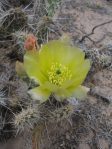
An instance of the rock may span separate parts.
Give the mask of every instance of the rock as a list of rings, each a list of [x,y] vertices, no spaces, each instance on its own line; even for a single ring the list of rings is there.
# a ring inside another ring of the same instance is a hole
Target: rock
[[[104,108],[104,110],[102,110],[102,114],[106,116],[107,117],[112,117],[112,106],[110,105],[109,104],[108,108]],[[111,118],[111,122],[112,124],[112,120]]]
[[[91,93],[98,97],[99,97],[105,100],[110,103],[112,103],[112,89],[106,86],[95,86],[91,91]]]
[[[79,148],[77,149],[90,149],[90,146],[89,145],[85,143],[81,143],[80,145],[79,143]]]
[[[109,149],[108,141],[102,138],[103,139],[99,139],[99,144],[101,149]]]
[[[96,73],[93,77],[93,81],[95,86],[106,86],[112,88],[112,71],[110,71],[105,69],[102,71],[100,71]]]
[[[93,82],[94,86],[91,90],[91,93],[96,96],[101,98],[110,103],[112,103],[112,71],[104,69],[104,70],[97,72],[93,77]]]

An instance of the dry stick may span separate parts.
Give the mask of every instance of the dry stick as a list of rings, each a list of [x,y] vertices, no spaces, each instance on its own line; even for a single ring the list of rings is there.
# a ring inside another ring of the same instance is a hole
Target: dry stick
[[[86,38],[90,39],[89,36],[93,35],[95,30],[96,29],[101,26],[111,23],[112,23],[112,20],[105,22],[101,24],[97,25],[94,27],[93,28],[91,32],[91,33],[84,35],[80,41],[78,42],[83,42],[85,39]]]

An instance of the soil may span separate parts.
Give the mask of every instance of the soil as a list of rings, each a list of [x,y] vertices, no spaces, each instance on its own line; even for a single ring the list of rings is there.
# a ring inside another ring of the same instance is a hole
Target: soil
[[[59,29],[59,31],[66,33],[67,33],[72,36],[72,37],[75,42],[78,40],[80,41],[85,34],[90,34],[93,28],[94,27],[105,22],[112,20],[112,5],[111,1],[110,3],[105,0],[95,0],[97,1],[84,0],[83,2],[80,0],[74,0],[76,1],[68,0],[70,1],[65,0],[62,4],[62,5],[56,13],[53,18],[54,21]],[[94,34],[90,36],[91,40],[87,38],[85,39],[85,43],[88,47],[92,46],[92,47],[97,45],[98,46],[105,46],[111,44],[112,37],[111,36],[112,31],[111,24],[112,23],[108,23],[105,25],[103,25],[95,29]],[[55,31],[55,26],[54,29]]]
[[[110,56],[109,66],[104,67],[104,65],[100,68],[96,68],[95,65],[91,65],[94,70],[88,76],[84,84],[91,89],[85,101],[77,101],[77,103],[73,104],[72,114],[66,117],[67,113],[63,110],[61,114],[60,119],[57,118],[50,121],[47,120],[43,123],[42,128],[38,133],[38,137],[36,141],[38,145],[38,149],[112,149],[112,82],[112,67],[110,67],[110,62],[112,64],[112,22],[102,25],[95,29],[93,34],[81,41],[82,37],[92,32],[93,27],[98,25],[112,20],[112,2],[104,0],[64,0],[55,13],[52,19],[52,22],[48,23],[49,29],[47,40],[59,38],[63,33],[70,35],[73,43],[79,45],[84,50],[97,48],[101,53],[106,54]],[[0,97],[1,98],[0,105],[0,145],[0,149],[32,149],[32,139],[32,132],[25,129],[21,134],[17,133],[18,131],[11,122],[14,120],[14,115],[20,112],[24,109],[30,104],[31,100],[27,92],[29,86],[28,82],[24,81],[18,77],[15,68],[16,60],[23,61],[24,50],[22,51],[17,41],[12,34],[21,30],[21,25],[18,25],[17,28],[12,24],[12,28],[3,28],[3,25],[0,31]],[[28,32],[32,31],[27,19],[28,15],[33,12],[27,10],[27,16],[22,10],[22,25]],[[23,1],[23,5],[21,0],[19,4],[14,1],[9,1],[10,5],[12,5],[13,9],[17,6],[26,6],[27,2]],[[32,4],[28,10],[31,10]],[[17,19],[19,20],[20,13]],[[5,7],[8,9],[11,7]],[[15,35],[18,36],[19,34]],[[33,30],[34,33],[34,27]]]

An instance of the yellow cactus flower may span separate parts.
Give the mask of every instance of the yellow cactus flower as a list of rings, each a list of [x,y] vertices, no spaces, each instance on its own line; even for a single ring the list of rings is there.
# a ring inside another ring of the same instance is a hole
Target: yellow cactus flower
[[[70,46],[69,43],[65,42],[61,40],[54,40],[46,44],[41,47],[40,51],[27,51],[24,58],[24,66],[29,77],[33,78],[38,82],[40,86],[33,89],[29,92],[33,95],[36,95],[37,98],[39,94],[40,95],[41,95],[43,101],[47,100],[51,94],[55,95],[60,101],[68,97],[73,96],[80,99],[81,98],[85,95],[85,91],[83,87],[81,85],[83,82],[90,68],[90,64],[89,60],[85,60],[85,56],[84,52],[79,49],[80,48]]]

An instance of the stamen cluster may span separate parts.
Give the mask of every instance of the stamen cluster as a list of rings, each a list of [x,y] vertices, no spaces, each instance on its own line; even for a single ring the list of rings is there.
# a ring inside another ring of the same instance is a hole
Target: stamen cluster
[[[52,63],[50,70],[48,71],[48,75],[49,81],[53,84],[60,86],[67,80],[70,80],[72,76],[71,73],[71,72],[68,68],[68,67],[63,65],[59,63]]]

